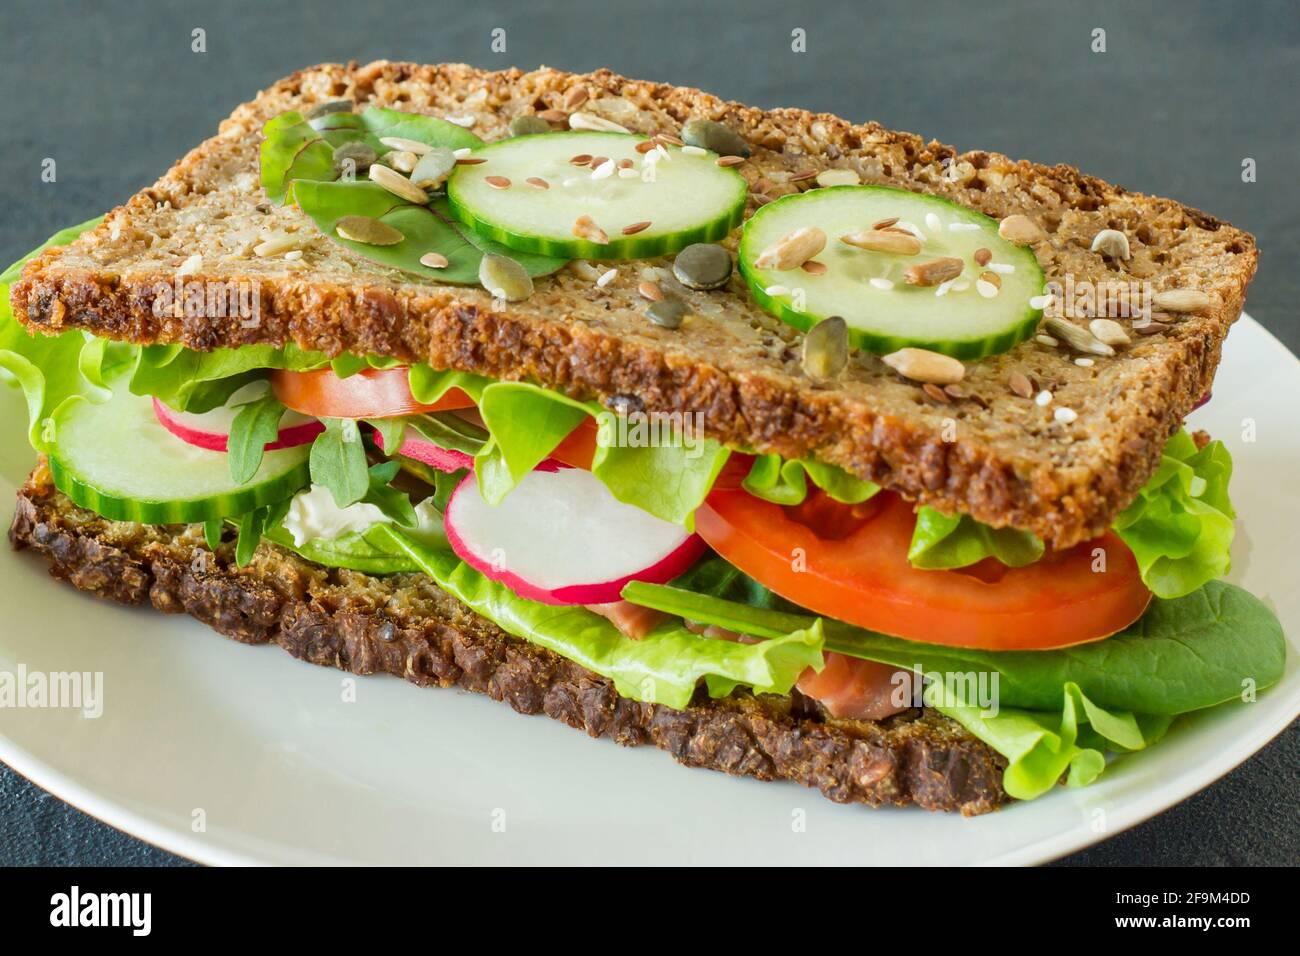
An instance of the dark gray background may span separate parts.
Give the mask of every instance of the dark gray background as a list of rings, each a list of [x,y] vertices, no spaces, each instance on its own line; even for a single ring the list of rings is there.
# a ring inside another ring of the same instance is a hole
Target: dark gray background
[[[61,227],[104,212],[156,178],[174,159],[209,135],[230,110],[282,75],[315,62],[385,58],[531,68],[541,64],[580,72],[606,66],[625,75],[689,85],[759,106],[797,106],[913,131],[964,148],[985,148],[1046,163],[1065,162],[1132,189],[1176,197],[1257,234],[1262,266],[1250,293],[1249,311],[1295,351],[1300,345],[1300,230],[1297,226],[1298,119],[1292,96],[1300,84],[1300,2],[1139,2],[861,2],[635,3],[615,1],[511,4],[478,0],[320,3],[257,0],[219,3],[5,3],[0,18],[0,125],[7,139],[0,160],[0,261],[8,263]],[[1295,728],[1221,782],[1159,818],[1070,859],[1093,864],[1293,864],[1300,859],[1300,817],[1294,812],[1300,732]],[[89,819],[0,766],[0,863],[158,864],[177,859]],[[43,157],[57,159],[58,183],[43,184],[38,174]],[[507,52],[490,52],[490,30],[507,29]],[[206,29],[207,53],[191,52],[191,30]],[[791,53],[791,30],[807,32],[807,53]],[[1241,182],[1242,160],[1257,161],[1257,183]],[[1094,28],[1106,30],[1106,53],[1090,51]]]

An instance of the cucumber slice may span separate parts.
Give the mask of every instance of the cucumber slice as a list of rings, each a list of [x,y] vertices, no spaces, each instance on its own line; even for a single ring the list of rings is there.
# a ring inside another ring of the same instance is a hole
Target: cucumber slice
[[[479,234],[518,251],[568,258],[624,259],[653,257],[675,252],[691,244],[722,239],[741,223],[747,192],[746,180],[735,169],[716,166],[716,153],[684,153],[681,148],[665,147],[669,157],[649,161],[634,148],[645,139],[637,135],[586,131],[568,131],[507,139],[476,150],[473,155],[486,162],[456,168],[448,181],[447,194],[456,217]],[[632,162],[636,178],[623,177],[617,172],[593,179],[594,169],[569,162],[580,155]],[[574,235],[575,223],[586,215],[607,235],[608,244]],[[622,233],[625,228],[646,222],[651,224],[629,236]],[[545,181],[546,188],[528,184],[529,179]],[[504,189],[498,176],[510,182]]]
[[[884,355],[904,347],[924,348],[969,360],[1008,350],[1033,334],[1043,314],[1029,302],[1043,291],[1044,275],[1031,249],[1011,244],[998,235],[998,223],[989,217],[943,199],[883,186],[836,186],[784,197],[759,209],[745,225],[738,254],[741,271],[760,305],[787,323],[805,331],[824,318],[838,314],[847,322],[852,346]],[[798,228],[820,227],[827,236],[825,249],[814,258],[827,268],[817,276],[797,267],[783,271],[754,265],[762,252]],[[844,234],[871,229],[874,223],[898,216],[900,228],[912,224],[924,238],[921,253],[912,256],[861,249],[840,240]],[[966,266],[960,277],[946,287],[907,285],[902,275],[908,266],[943,257],[961,258]],[[987,270],[995,273],[1001,284],[992,298],[982,295],[975,280]],[[990,265],[978,266],[973,256],[982,247],[992,253]]]
[[[150,397],[132,395],[123,379],[114,385],[112,399],[102,404],[83,401],[70,405],[56,416],[54,445],[48,459],[55,485],[77,504],[110,519],[152,524],[188,523],[237,516],[285,498],[309,484],[309,444],[265,452],[260,467],[251,480],[241,485],[232,480],[226,453],[191,446],[167,431],[155,417]]]

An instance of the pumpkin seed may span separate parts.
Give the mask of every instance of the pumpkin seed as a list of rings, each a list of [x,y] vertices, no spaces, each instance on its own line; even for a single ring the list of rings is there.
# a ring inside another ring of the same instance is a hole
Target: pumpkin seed
[[[525,269],[516,261],[508,257],[494,254],[485,254],[479,266],[479,277],[481,285],[494,296],[512,302],[521,301],[528,298],[533,292],[533,283]]]
[[[444,182],[456,164],[456,159],[452,150],[444,147],[438,147],[423,155],[410,173],[411,182],[420,188],[436,188]]]
[[[423,205],[428,203],[428,197],[423,190],[417,186],[408,178],[388,167],[376,163],[369,168],[369,178],[376,183],[391,193],[410,202]]]
[[[722,123],[705,119],[692,119],[681,129],[681,139],[684,144],[700,147],[714,152],[722,156],[734,156],[749,157],[751,153],[748,143],[737,133]]]
[[[322,102],[307,110],[304,116],[309,120],[332,113],[347,112],[352,112],[354,108],[353,101],[346,99]]]
[[[802,368],[813,379],[826,380],[837,378],[844,370],[848,361],[847,322],[841,316],[831,316],[815,324],[804,337],[802,345]]]
[[[413,152],[418,156],[426,154],[435,148],[427,143],[403,137],[380,137],[380,143],[392,150]]]
[[[732,272],[732,262],[730,254],[721,246],[713,243],[695,243],[684,248],[676,257],[673,264],[674,275],[687,287],[698,290],[711,290],[720,288],[726,284]]]
[[[669,329],[676,329],[680,327],[689,310],[685,303],[673,298],[665,298],[660,300],[652,302],[645,311],[646,316],[656,325]]]
[[[509,125],[509,132],[511,136],[517,136],[532,135],[550,132],[551,126],[547,121],[536,115],[523,115],[514,118]]]
[[[336,224],[335,231],[341,238],[370,245],[385,246],[398,244],[406,237],[397,229],[377,219],[368,216],[350,215],[339,219]]]
[[[333,151],[334,172],[341,177],[350,164],[353,173],[364,171],[377,160],[378,154],[373,148],[363,142],[349,142],[341,145]]]

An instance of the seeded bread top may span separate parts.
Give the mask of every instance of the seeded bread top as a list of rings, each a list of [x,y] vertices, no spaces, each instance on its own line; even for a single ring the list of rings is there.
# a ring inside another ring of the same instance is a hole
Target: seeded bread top
[[[795,109],[758,110],[690,89],[627,79],[605,70],[580,76],[553,70],[490,72],[463,65],[381,63],[315,66],[278,82],[221,124],[219,132],[72,245],[33,260],[11,292],[15,314],[36,332],[74,328],[136,342],[179,342],[196,349],[291,340],[305,348],[380,354],[503,378],[527,378],[579,397],[658,411],[703,412],[705,433],[734,447],[825,460],[941,510],[966,512],[989,525],[1028,528],[1058,548],[1100,534],[1149,478],[1167,438],[1210,384],[1227,330],[1239,313],[1258,258],[1253,236],[1175,201],[1131,193],[1061,165],[1051,168],[981,151],[962,152],[912,135]],[[876,356],[855,353],[844,375],[831,384],[810,380],[798,361],[800,334],[760,310],[737,275],[719,292],[680,291],[695,313],[677,330],[647,322],[637,285],[646,279],[672,285],[667,259],[619,263],[615,280],[599,288],[594,281],[606,268],[579,262],[537,282],[532,297],[497,310],[483,289],[427,283],[367,261],[320,234],[300,211],[268,204],[258,181],[259,129],[273,115],[339,98],[453,119],[489,141],[503,137],[512,117],[545,111],[559,123],[577,109],[642,133],[676,133],[689,118],[713,118],[742,133],[754,152],[739,168],[751,185],[748,212],[782,195],[812,187],[815,173],[835,166],[855,170],[862,180],[936,194],[1000,219],[1022,213],[1048,234],[1033,248],[1050,282],[1148,282],[1153,290],[1200,290],[1210,303],[1194,314],[1166,317],[1140,335],[1121,317],[1133,343],[1082,367],[1071,350],[1033,339],[1002,355],[970,363],[954,395],[904,379]],[[261,321],[252,329],[231,318],[155,315],[154,298],[181,271],[184,281],[256,283]],[[1098,231],[1122,231],[1132,252],[1127,260],[1090,251]],[[1015,392],[1052,393],[1047,405]]]

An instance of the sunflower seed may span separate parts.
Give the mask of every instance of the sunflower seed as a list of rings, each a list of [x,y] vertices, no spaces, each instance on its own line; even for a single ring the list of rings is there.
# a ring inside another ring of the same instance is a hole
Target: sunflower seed
[[[354,105],[353,100],[342,99],[319,103],[304,112],[304,117],[309,120],[333,113],[349,113],[353,111]]]
[[[424,190],[415,185],[412,181],[399,173],[383,165],[375,164],[369,168],[368,174],[370,179],[391,193],[401,198],[417,204],[424,205],[428,203],[428,197]]]
[[[762,269],[773,269],[781,271],[797,268],[823,250],[826,243],[825,233],[819,227],[803,227],[788,234],[765,249],[755,260],[755,266]]]
[[[399,230],[377,219],[366,216],[351,215],[340,218],[336,223],[335,231],[341,238],[370,245],[383,246],[394,245],[401,242],[405,237]]]
[[[920,286],[933,286],[955,278],[960,275],[964,267],[963,260],[952,257],[943,257],[909,266],[903,272],[903,279],[907,284]]]
[[[1130,344],[1130,339],[1122,326],[1112,319],[1099,318],[1092,320],[1089,324],[1089,329],[1094,337],[1105,344],[1113,347],[1126,345]]]
[[[831,316],[820,321],[809,330],[803,338],[801,360],[803,369],[810,377],[820,380],[836,379],[847,366],[849,351],[847,324],[841,316]]]
[[[630,132],[626,127],[591,113],[583,112],[575,112],[568,116],[569,129],[625,133]]]
[[[1174,313],[1192,313],[1201,311],[1209,307],[1212,301],[1209,295],[1199,290],[1185,289],[1175,289],[1155,293],[1152,299],[1152,305],[1158,310]]]
[[[517,261],[508,257],[489,253],[483,256],[479,269],[479,279],[482,286],[494,296],[512,302],[521,301],[529,297],[533,291],[533,283],[527,272]]]
[[[943,404],[951,404],[951,399],[947,393],[936,385],[931,383],[927,383],[922,386],[923,392],[932,399]]]
[[[550,124],[544,119],[536,115],[521,115],[513,119],[509,125],[509,133],[513,137],[546,133],[550,132]]]
[[[861,184],[861,179],[857,172],[851,169],[843,168],[835,168],[821,171],[816,177],[817,184],[822,187],[829,187]]]
[[[751,152],[748,144],[743,137],[722,123],[706,119],[694,119],[685,124],[681,131],[681,141],[685,144],[700,147],[723,156],[732,156],[749,157]]]
[[[840,237],[840,241],[862,249],[910,256],[919,254],[922,248],[922,242],[910,233],[878,230],[860,230]]]
[[[687,306],[679,300],[670,298],[664,298],[653,302],[645,310],[646,315],[654,325],[669,329],[676,329],[680,327],[689,310]]]
[[[1046,319],[1045,328],[1049,334],[1068,345],[1072,349],[1079,352],[1110,357],[1115,355],[1115,349],[1100,340],[1090,332],[1063,319],[1054,317]]]
[[[673,273],[682,284],[692,289],[704,291],[720,288],[726,284],[732,272],[732,262],[730,254],[720,245],[709,243],[697,243],[688,246],[679,252],[673,262]]]
[[[1096,234],[1091,244],[1090,251],[1100,253],[1113,259],[1128,260],[1131,256],[1129,241],[1125,233],[1114,229],[1103,229]]]
[[[538,117],[549,123],[560,124],[565,124],[568,120],[568,113],[563,110],[552,108],[538,112]]]
[[[435,147],[419,141],[402,137],[381,137],[379,142],[392,150],[412,152],[419,156],[431,152]]]
[[[907,347],[881,357],[882,361],[901,375],[914,381],[943,385],[954,384],[962,380],[965,370],[963,364],[955,358],[925,349]]]
[[[447,257],[439,253],[431,252],[420,256],[419,263],[429,268],[438,269],[446,268],[449,263]]]
[[[410,180],[419,188],[435,188],[441,186],[456,165],[456,158],[452,150],[439,146],[422,156],[411,173]]]
[[[1014,214],[1001,220],[998,230],[1000,237],[1016,245],[1024,246],[1046,239],[1046,233],[1032,220],[1022,214]]]
[[[564,108],[571,111],[576,109],[588,100],[589,94],[585,87],[578,86],[570,89],[566,94],[563,101]]]

